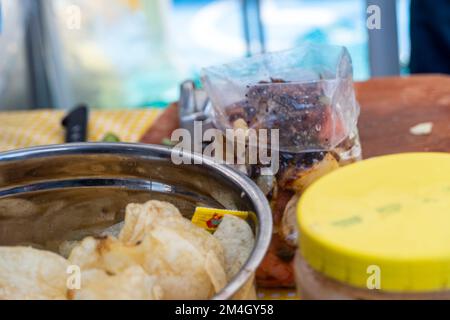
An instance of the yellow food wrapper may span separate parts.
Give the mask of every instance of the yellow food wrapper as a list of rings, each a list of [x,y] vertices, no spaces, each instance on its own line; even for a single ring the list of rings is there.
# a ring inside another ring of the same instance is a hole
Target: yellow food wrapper
[[[242,219],[246,221],[251,213],[243,211],[236,211],[223,209],[207,208],[201,207],[197,207],[192,219],[192,223],[200,227],[205,229],[210,232],[215,232],[221,222],[223,217],[228,214],[229,215],[233,215]]]

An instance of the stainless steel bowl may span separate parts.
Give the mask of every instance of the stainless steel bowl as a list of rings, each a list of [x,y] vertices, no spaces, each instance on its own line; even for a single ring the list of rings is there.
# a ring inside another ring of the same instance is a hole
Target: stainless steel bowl
[[[228,167],[214,163],[211,159],[202,159],[200,155],[188,154],[182,155],[194,163],[201,160],[202,165],[174,165],[171,160],[171,150],[166,147],[135,144],[124,144],[86,143],[38,147],[3,153],[0,153],[0,245],[30,245],[56,251],[59,243],[70,238],[86,236],[98,230],[115,224],[123,220],[125,205],[131,202],[144,202],[151,199],[166,200],[178,206],[186,218],[191,216],[196,206],[206,206],[256,212],[256,219],[251,221],[256,237],[256,244],[251,256],[243,268],[224,290],[216,295],[214,299],[233,299],[247,297],[253,286],[255,271],[262,260],[268,248],[272,232],[272,217],[269,205],[264,195],[252,181]]]

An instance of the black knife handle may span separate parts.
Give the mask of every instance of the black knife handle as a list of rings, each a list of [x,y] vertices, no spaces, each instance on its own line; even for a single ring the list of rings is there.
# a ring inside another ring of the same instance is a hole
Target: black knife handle
[[[68,143],[87,142],[88,112],[88,107],[84,105],[80,105],[72,111],[63,119],[62,124],[66,128],[66,133],[65,142]]]

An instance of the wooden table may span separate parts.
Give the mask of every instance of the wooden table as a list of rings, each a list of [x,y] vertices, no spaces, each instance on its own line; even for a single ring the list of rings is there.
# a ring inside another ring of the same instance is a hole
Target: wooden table
[[[364,156],[366,158],[387,154],[403,152],[435,151],[442,152],[450,152],[450,77],[442,75],[428,75],[422,76],[380,78],[354,84],[361,107],[361,115],[359,123],[359,128]],[[169,107],[147,134],[143,137],[142,141],[148,143],[159,144],[164,138],[169,137],[172,131],[178,127],[178,112],[176,104]],[[415,136],[410,133],[410,128],[424,122],[432,122],[434,126],[432,134],[424,136]]]
[[[382,78],[356,84],[357,98],[361,106],[361,114],[359,126],[363,151],[365,158],[392,153],[427,151],[450,152],[450,76],[431,75],[429,76],[416,76],[404,78]],[[424,122],[432,122],[434,126],[432,134],[424,136],[417,136],[410,134],[410,128]]]

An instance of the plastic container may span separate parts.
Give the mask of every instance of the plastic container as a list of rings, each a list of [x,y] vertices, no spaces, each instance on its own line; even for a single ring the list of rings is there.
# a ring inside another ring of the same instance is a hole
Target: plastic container
[[[329,174],[312,185],[302,197],[298,206],[298,220],[300,233],[299,248],[295,262],[296,281],[300,296],[305,299],[450,299],[450,154],[432,153],[416,153],[381,157],[357,163]]]

